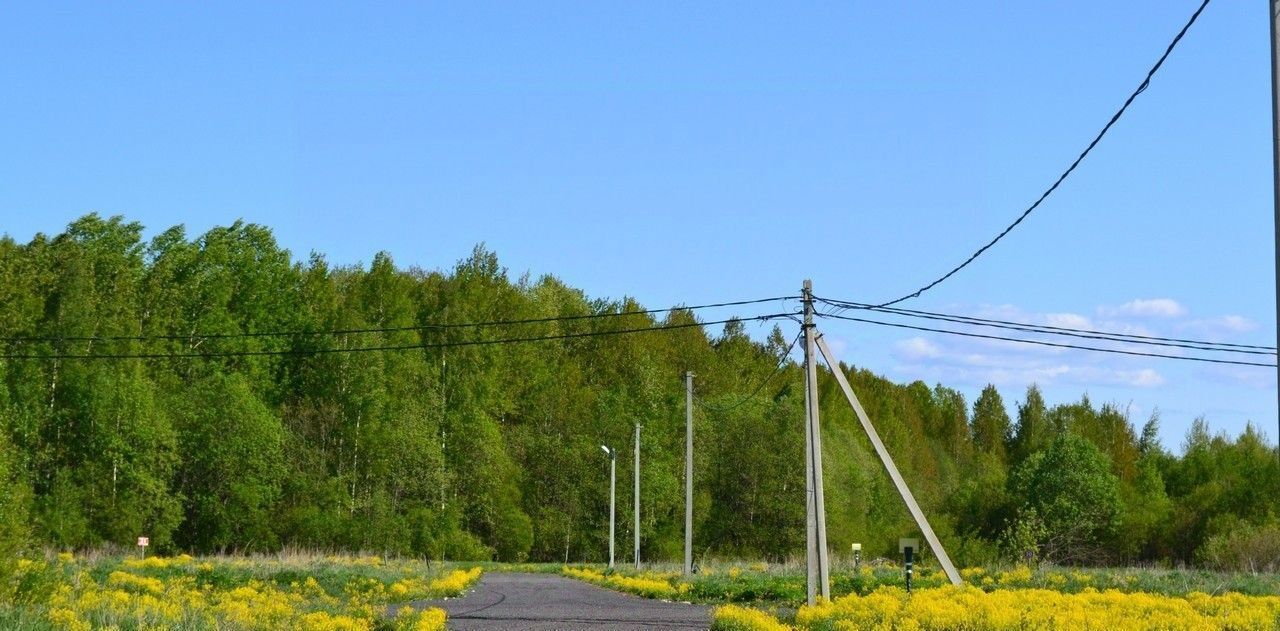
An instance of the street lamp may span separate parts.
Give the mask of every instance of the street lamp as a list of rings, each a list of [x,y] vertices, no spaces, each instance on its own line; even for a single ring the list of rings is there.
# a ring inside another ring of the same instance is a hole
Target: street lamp
[[[615,552],[614,545],[616,501],[616,451],[606,446],[601,445],[602,450],[610,457],[610,507],[609,530],[609,560],[608,567],[613,570],[614,566]]]

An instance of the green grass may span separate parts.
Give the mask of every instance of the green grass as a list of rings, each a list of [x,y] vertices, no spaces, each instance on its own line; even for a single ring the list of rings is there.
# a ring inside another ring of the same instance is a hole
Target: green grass
[[[965,570],[967,583],[987,590],[1043,588],[1068,593],[1077,593],[1087,588],[1181,596],[1194,592],[1217,594],[1232,592],[1248,595],[1280,595],[1280,574],[1221,573],[1204,570],[1183,570],[1148,568],[1082,568],[1044,567],[1035,570],[1017,569],[1012,566],[991,566]],[[668,563],[646,564],[639,573],[631,566],[619,566],[613,571],[628,576],[655,575],[668,576],[672,582],[689,582],[688,601],[706,604],[743,604],[772,609],[793,609],[806,601],[806,579],[803,564],[762,565],[748,562],[717,561],[703,564],[701,572],[687,579],[679,576],[681,565]],[[904,586],[905,578],[901,567],[879,562],[864,565],[856,572],[850,562],[836,565],[830,574],[832,597],[854,594],[865,595],[882,586]],[[939,567],[926,565],[915,567],[913,586],[920,589],[938,587],[949,583]],[[606,571],[602,565],[577,566]]]

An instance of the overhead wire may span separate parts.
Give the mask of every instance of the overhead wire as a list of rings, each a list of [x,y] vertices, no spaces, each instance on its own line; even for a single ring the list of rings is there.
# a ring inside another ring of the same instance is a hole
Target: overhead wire
[[[736,409],[753,400],[759,393],[776,375],[780,373],[788,361],[791,353],[802,336],[803,332],[796,335],[788,346],[783,352],[771,371],[744,397],[730,405],[720,406],[708,404],[699,397],[694,397],[697,404],[707,410],[716,413],[725,413]]]
[[[536,342],[675,330],[752,320],[766,321],[791,317],[792,313],[775,313],[748,317],[738,317],[712,321],[680,323],[654,326],[533,336],[513,337],[484,340],[465,340],[445,342],[371,346],[365,347],[299,349],[268,349],[172,353],[115,353],[103,354],[81,353],[17,354],[10,353],[0,354],[0,360],[69,360],[168,359],[261,356],[299,356],[367,352],[448,348]]]
[[[751,305],[793,299],[797,296],[779,296],[775,297],[685,306],[678,305],[666,308],[519,319],[475,322],[437,323],[391,327],[380,327],[314,330],[225,333],[162,334],[152,335],[56,336],[16,336],[0,337],[0,341],[14,342],[111,341],[192,340],[280,337],[304,337],[453,329],[464,328],[483,328],[503,326],[644,315],[677,311],[692,311],[733,306]]]
[[[886,307],[915,298],[943,282],[970,264],[1007,235],[1043,203],[1081,163],[1123,115],[1138,96],[1148,88],[1152,79],[1190,28],[1195,23],[1211,0],[1204,0],[1171,41],[1164,52],[1148,71],[1145,77],[1093,139],[1064,172],[1028,207],[1011,223],[992,239],[973,253],[961,263],[940,277],[912,292],[895,299],[876,305],[882,307]]]
[[[1087,351],[1200,362],[1218,364],[1224,364],[1276,368],[1276,363],[1266,363],[1155,353],[1120,349],[1096,347],[1011,337],[1000,336],[935,328],[895,322],[889,322],[836,314],[821,314],[820,317],[927,332],[1044,346]]]
[[[1206,351],[1261,355],[1277,355],[1276,347],[1218,342],[1091,330],[1048,325],[1043,325],[926,311],[896,308],[884,308],[868,304],[814,297],[821,303],[846,309],[855,309],[916,318],[1028,332],[1133,344],[1182,348]],[[820,315],[829,315],[834,312],[828,312]]]

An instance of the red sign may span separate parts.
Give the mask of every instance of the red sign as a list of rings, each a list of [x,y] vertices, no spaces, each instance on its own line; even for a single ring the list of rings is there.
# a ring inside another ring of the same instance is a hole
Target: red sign
[[[145,547],[149,546],[149,537],[139,537],[137,545],[140,547]]]

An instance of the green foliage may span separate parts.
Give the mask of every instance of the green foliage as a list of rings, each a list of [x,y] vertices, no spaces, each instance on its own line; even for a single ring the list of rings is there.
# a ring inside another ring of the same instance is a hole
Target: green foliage
[[[182,547],[201,550],[237,548],[247,551],[274,547],[275,541],[269,510],[279,498],[284,471],[283,460],[284,431],[278,418],[256,397],[240,375],[214,374],[193,384],[174,399],[170,409],[174,410],[180,426],[182,467],[177,488],[184,500],[186,517],[178,542]]]
[[[0,424],[0,585],[5,584],[17,554],[25,548],[29,542],[29,512],[30,492],[20,474],[20,467],[5,428]]]
[[[1223,528],[1221,533],[1210,537],[1198,553],[1198,558],[1204,565],[1217,570],[1256,573],[1280,573],[1280,521],[1257,525],[1237,521],[1229,527]]]
[[[1018,506],[1018,517],[1012,529],[1011,539],[1022,546],[1024,538],[1034,539],[1039,557],[1056,562],[1100,561],[1106,552],[1102,545],[1115,532],[1121,508],[1118,479],[1110,472],[1107,458],[1089,441],[1070,433],[1059,435],[1045,450],[1032,454],[1009,477],[1010,494]]]
[[[992,385],[988,385],[983,390],[975,403],[972,424],[973,443],[976,449],[994,456],[1001,462],[1007,462],[1006,445],[1011,439],[1011,422],[999,391]]]
[[[287,547],[362,550],[444,559],[577,562],[603,560],[607,550],[608,464],[598,445],[618,448],[618,542],[633,536],[631,484],[633,426],[641,424],[641,557],[677,559],[683,551],[684,372],[695,372],[695,549],[699,556],[722,554],[780,561],[800,553],[804,538],[803,379],[799,365],[782,359],[792,332],[733,321],[717,332],[701,328],[486,346],[440,345],[514,337],[588,334],[698,321],[687,309],[649,315],[635,299],[593,299],[553,277],[511,277],[494,253],[480,246],[449,270],[402,269],[384,252],[366,266],[332,266],[320,254],[298,261],[262,226],[240,222],[192,236],[175,226],[144,243],[138,223],[88,214],[55,236],[38,235],[27,244],[0,237],[0,345],[9,354],[153,354],[185,357],[94,361],[14,360],[0,365],[0,559],[25,544],[63,549],[132,542],[145,535],[162,551],[272,551]],[[1280,519],[1280,471],[1275,454],[1252,427],[1237,438],[1209,434],[1207,423],[1196,424],[1181,458],[1159,448],[1155,414],[1138,435],[1124,409],[1087,400],[1051,407],[1032,385],[1013,418],[994,385],[969,406],[960,392],[936,383],[896,384],[863,368],[842,365],[905,479],[955,558],[989,562],[1001,543],[1055,560],[1214,561],[1226,536]],[[917,530],[827,367],[818,370],[829,543],[835,551],[861,542],[867,559],[897,556],[896,540]],[[491,328],[440,325],[561,317],[572,318]],[[275,335],[275,331],[335,331],[346,333]],[[342,352],[372,347],[404,347],[396,351]]]

